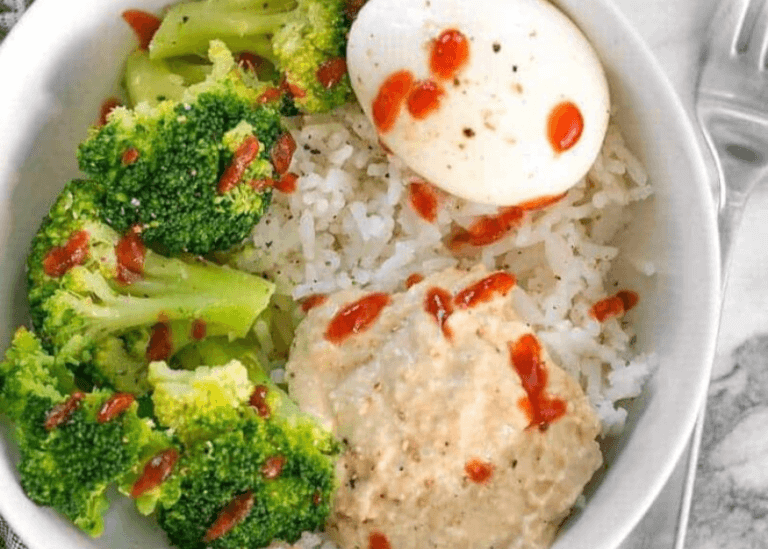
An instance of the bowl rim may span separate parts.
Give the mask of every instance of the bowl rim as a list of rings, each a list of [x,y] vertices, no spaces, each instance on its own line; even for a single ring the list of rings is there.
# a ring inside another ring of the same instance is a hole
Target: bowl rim
[[[679,93],[650,47],[614,0],[595,1],[622,30],[625,40],[631,48],[639,53],[657,78],[667,100],[671,102],[675,115],[674,123],[682,133],[681,147],[693,163],[695,173],[691,174],[691,179],[700,183],[710,182],[704,197],[709,206],[704,212],[709,220],[704,229],[710,231],[706,241],[709,245],[712,259],[709,295],[713,296],[711,312],[707,325],[711,327],[711,332],[706,339],[707,347],[702,353],[706,358],[704,374],[699,379],[689,412],[682,420],[686,436],[677,439],[669,452],[671,458],[659,466],[657,474],[641,502],[637,502],[633,516],[622,522],[619,528],[612,527],[612,533],[605,536],[609,541],[607,547],[616,548],[627,538],[647,513],[669,481],[674,471],[685,457],[685,452],[693,436],[696,423],[705,406],[715,356],[722,301],[724,274],[721,259],[722,254],[717,213],[717,193],[721,182],[719,177],[708,168],[706,157],[710,154],[697,134],[695,122],[686,110]],[[578,0],[550,0],[571,17],[568,6],[581,3]],[[555,549],[562,549],[556,542]]]
[[[696,172],[691,178],[696,181],[705,182],[712,178],[704,159],[706,152],[697,137],[693,121],[687,113],[680,97],[666,73],[649,47],[615,2],[608,0],[598,0],[600,5],[623,30],[626,43],[640,54],[649,65],[672,104],[677,115],[675,122],[682,134],[681,146],[692,161]],[[605,536],[609,547],[617,547],[630,533],[640,521],[663,489],[687,446],[697,418],[706,399],[709,376],[714,358],[716,337],[707,338],[708,348],[702,352],[708,357],[707,374],[698,380],[694,397],[695,406],[691,407],[691,413],[682,418],[687,436],[676,440],[669,453],[673,457],[659,467],[659,473],[646,491],[644,499],[635,505],[635,512],[618,526],[612,526],[610,534]],[[35,35],[35,29],[49,21],[48,9],[58,3],[53,0],[37,0],[28,9],[24,15],[0,44],[0,69],[8,64],[8,59],[25,54],[24,50],[25,42]],[[0,498],[0,513],[19,538],[28,543],[29,549],[44,549],[43,541],[45,534],[37,526],[22,518],[23,506],[17,506],[4,498]],[[720,248],[717,232],[715,197],[709,192],[710,207],[707,212],[709,216],[707,227],[711,234],[708,240],[712,247],[713,266],[712,290],[718,298],[708,325],[716,331],[719,318],[719,306],[721,295],[722,273],[719,268]],[[575,4],[576,0],[552,0],[568,14],[568,2]]]

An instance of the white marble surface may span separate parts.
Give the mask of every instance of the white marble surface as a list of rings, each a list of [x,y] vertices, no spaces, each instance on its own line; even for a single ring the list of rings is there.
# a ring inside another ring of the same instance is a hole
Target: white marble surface
[[[768,210],[768,180],[750,198],[733,251],[729,282],[725,295],[722,321],[713,380],[710,392],[685,549],[750,549],[768,547],[768,438],[765,434],[768,423],[768,268],[768,225],[765,214]],[[615,0],[649,44],[693,117],[696,80],[708,26],[719,0]],[[622,549],[673,548],[678,500],[675,490],[668,490],[630,538]]]

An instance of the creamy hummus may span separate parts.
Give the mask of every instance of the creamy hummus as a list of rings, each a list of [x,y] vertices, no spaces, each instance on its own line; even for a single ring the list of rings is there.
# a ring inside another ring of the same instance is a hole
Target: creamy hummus
[[[467,308],[449,304],[454,310],[448,314],[432,314],[427,305],[436,288],[453,297],[489,275],[480,268],[467,272],[453,270],[433,275],[402,293],[393,295],[371,323],[340,342],[328,339],[329,324],[350,304],[367,294],[359,291],[340,292],[312,310],[299,328],[287,368],[289,389],[303,409],[320,417],[348,447],[338,464],[339,487],[327,531],[341,547],[364,549],[446,547],[459,548],[546,547],[602,459],[596,439],[601,425],[577,382],[551,361],[544,348],[537,351],[539,363],[538,382],[547,382],[539,396],[543,403],[560,402],[561,414],[551,421],[536,420],[531,412],[530,371],[527,390],[512,356],[519,341],[537,341],[530,327],[519,320],[512,305],[509,290],[490,292],[492,299]]]

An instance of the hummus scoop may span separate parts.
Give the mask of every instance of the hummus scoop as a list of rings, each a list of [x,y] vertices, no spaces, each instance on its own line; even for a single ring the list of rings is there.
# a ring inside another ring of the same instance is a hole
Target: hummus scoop
[[[312,310],[299,327],[287,367],[289,390],[302,409],[320,417],[347,446],[336,468],[340,485],[327,531],[341,547],[514,547],[548,548],[558,527],[603,459],[596,439],[601,423],[577,381],[554,363],[532,330],[515,312],[511,293],[516,290],[513,276],[503,272],[488,273],[481,267],[468,272],[452,269],[432,275],[404,292],[390,295],[356,290],[337,293]]]

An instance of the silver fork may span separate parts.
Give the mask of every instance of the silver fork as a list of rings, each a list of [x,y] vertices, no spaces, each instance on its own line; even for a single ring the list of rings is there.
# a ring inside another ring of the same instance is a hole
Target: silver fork
[[[758,182],[768,177],[768,0],[722,0],[713,19],[697,90],[696,109],[698,119],[713,155],[718,174],[713,190],[716,199],[720,239],[722,284],[721,290],[725,289],[732,249],[745,206],[752,191]],[[694,483],[705,416],[704,406],[700,412],[689,450],[682,500],[674,549],[683,549],[693,494]]]
[[[721,184],[716,188],[722,264],[722,274],[726,275],[732,244],[747,200],[756,183],[768,175],[768,0],[723,0],[713,20],[711,35],[699,81],[696,107],[698,117],[715,158]]]

